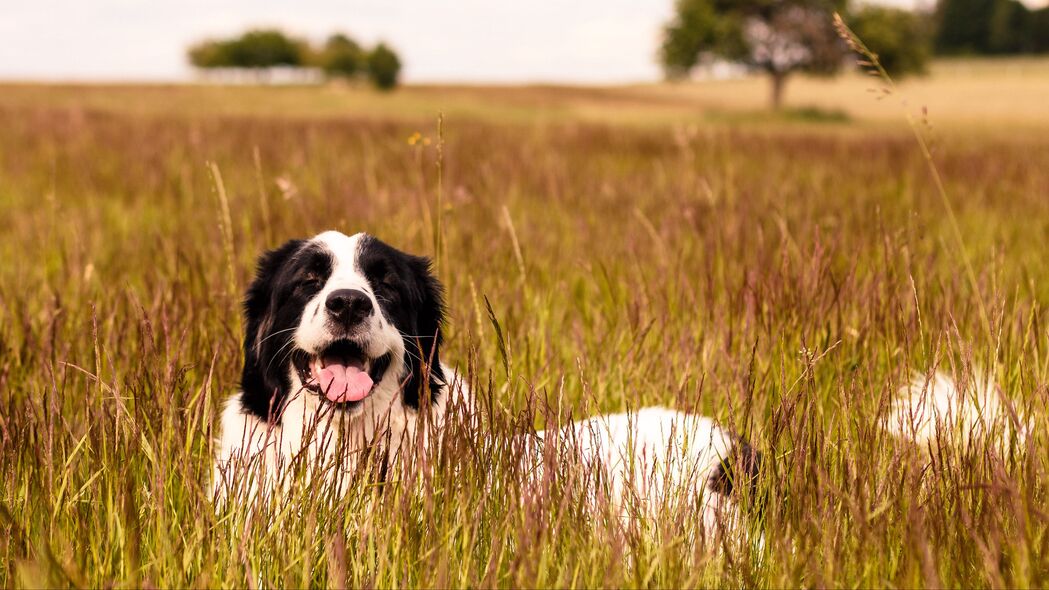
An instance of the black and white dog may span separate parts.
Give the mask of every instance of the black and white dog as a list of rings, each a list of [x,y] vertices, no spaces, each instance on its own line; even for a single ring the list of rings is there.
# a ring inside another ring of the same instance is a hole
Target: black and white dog
[[[443,291],[427,259],[406,254],[366,234],[347,236],[331,230],[308,240],[292,241],[260,257],[256,278],[246,294],[242,391],[225,404],[213,483],[217,498],[279,488],[295,460],[302,459],[329,481],[353,470],[359,451],[379,447],[392,462],[415,434],[423,409],[428,411],[430,432],[439,431],[453,399],[457,408],[471,408],[470,395],[454,370],[442,363]],[[556,437],[560,443],[570,438],[581,462],[604,471],[615,503],[629,496],[652,509],[676,488],[688,489],[687,502],[702,501],[704,523],[715,527],[734,506],[727,499],[735,480],[754,477],[760,455],[711,419],[662,408],[645,408],[635,412],[595,417],[558,430],[527,434],[529,457],[537,471],[542,469],[542,447]]]
[[[443,292],[426,259],[406,254],[366,234],[348,236],[331,230],[308,240],[294,240],[260,257],[257,275],[246,296],[242,391],[225,403],[213,483],[216,499],[277,489],[286,484],[297,460],[305,463],[311,476],[339,484],[338,478],[351,472],[365,450],[378,450],[388,463],[397,461],[406,440],[421,440],[440,431],[450,407],[472,411],[469,392],[453,369],[442,363]],[[662,408],[645,408],[629,413],[599,416],[550,431],[521,434],[527,441],[523,458],[533,474],[542,474],[545,449],[568,442],[580,464],[601,469],[613,502],[621,505],[627,497],[652,514],[666,508],[666,499],[674,495],[700,509],[703,526],[717,528],[738,516],[732,488],[754,481],[761,458],[758,452],[709,418]],[[883,425],[893,436],[922,445],[945,434],[1011,433],[1012,423],[991,430],[1007,416],[997,387],[989,380],[961,387],[946,374],[935,372],[929,376],[918,376],[902,390]],[[1013,421],[1023,436],[1031,427],[1021,415]],[[429,416],[428,428],[415,432],[422,415]]]

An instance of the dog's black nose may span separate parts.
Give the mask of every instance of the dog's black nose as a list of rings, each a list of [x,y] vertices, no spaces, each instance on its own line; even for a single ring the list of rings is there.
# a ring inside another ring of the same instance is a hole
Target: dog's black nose
[[[340,289],[332,292],[327,296],[325,305],[332,318],[346,326],[356,325],[371,315],[373,311],[373,305],[367,294],[362,291],[354,289]]]

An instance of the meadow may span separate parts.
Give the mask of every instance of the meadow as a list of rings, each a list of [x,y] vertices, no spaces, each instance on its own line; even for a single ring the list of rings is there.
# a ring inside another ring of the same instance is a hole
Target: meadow
[[[876,101],[865,78],[790,81],[787,113],[761,114],[766,89],[761,80],[615,88],[407,87],[389,97],[345,87],[267,87],[4,85],[0,93],[0,586],[591,587],[1044,587],[1049,584],[1049,340],[1046,312],[1049,301],[1049,118],[1044,115],[1046,63],[940,64],[933,77],[902,85],[944,185],[945,202],[899,108],[900,95]],[[259,252],[331,228],[371,233],[404,250],[431,256],[448,293],[447,359],[462,368],[483,406],[480,424],[458,426],[419,482],[357,482],[347,497],[321,502],[302,489],[299,507],[266,514],[241,507],[215,512],[207,490],[219,403],[238,388],[241,337],[240,298]],[[771,499],[748,523],[766,539],[711,552],[689,544],[688,514],[621,523],[588,517],[579,498],[553,484],[545,493],[522,498],[512,449],[490,441],[585,415],[660,404],[715,416],[766,452],[758,487]],[[878,424],[902,383],[933,365],[961,377],[992,369],[1004,395],[1033,420],[1026,446],[917,449],[885,436]]]

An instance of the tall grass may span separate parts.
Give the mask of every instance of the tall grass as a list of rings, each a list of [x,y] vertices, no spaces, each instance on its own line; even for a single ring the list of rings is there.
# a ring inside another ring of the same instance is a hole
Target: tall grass
[[[1046,428],[1049,274],[1040,245],[1049,233],[1049,143],[1037,137],[961,136],[940,148],[938,164],[974,269],[971,280],[958,265],[956,239],[921,157],[908,135],[786,126],[630,127],[566,120],[534,125],[496,124],[464,116],[447,118],[434,145],[407,145],[412,133],[435,134],[431,117],[301,119],[190,112],[147,115],[17,103],[0,108],[0,540],[3,585],[234,586],[1043,586],[1049,583]],[[450,307],[447,356],[465,373],[483,406],[477,422],[455,422],[443,444],[423,457],[428,467],[380,484],[363,474],[342,497],[303,487],[290,502],[258,513],[245,506],[215,512],[207,488],[218,403],[236,390],[240,340],[238,299],[260,250],[329,228],[372,233],[408,251],[439,254]],[[765,535],[765,545],[711,552],[688,542],[696,523],[678,512],[626,522],[589,511],[557,464],[539,488],[523,486],[514,434],[588,415],[660,403],[715,416],[767,452],[760,485],[772,500],[749,524]],[[912,372],[936,363],[961,373],[997,364],[1003,393],[1032,417],[1035,431],[1024,448],[918,449],[894,442],[877,427],[893,394]]]

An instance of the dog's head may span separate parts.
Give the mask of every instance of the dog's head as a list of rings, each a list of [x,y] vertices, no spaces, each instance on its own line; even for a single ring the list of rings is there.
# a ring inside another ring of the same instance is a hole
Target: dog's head
[[[415,409],[427,394],[435,400],[444,382],[439,356],[443,315],[442,288],[431,272],[429,259],[408,255],[366,234],[346,235],[331,230],[308,240],[294,240],[260,257],[257,274],[245,297],[244,369],[241,377],[245,409],[268,420],[292,396],[303,394],[310,405],[329,405],[351,416],[361,413],[369,402],[389,402],[398,392],[406,405]]]

